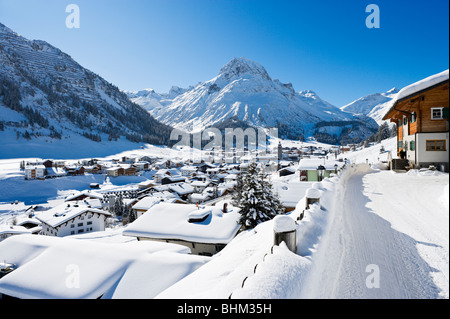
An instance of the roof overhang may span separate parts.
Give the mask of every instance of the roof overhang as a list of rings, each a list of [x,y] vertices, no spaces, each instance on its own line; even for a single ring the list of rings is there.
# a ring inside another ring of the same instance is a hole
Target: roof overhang
[[[449,79],[445,80],[428,87],[403,97],[400,99],[394,101],[393,104],[387,112],[383,117],[382,120],[386,120],[391,119],[394,115],[395,112],[406,113],[402,110],[396,109],[397,105],[402,102],[413,99],[417,97],[426,92],[431,90],[449,83]],[[410,112],[405,112],[407,113],[410,114]]]

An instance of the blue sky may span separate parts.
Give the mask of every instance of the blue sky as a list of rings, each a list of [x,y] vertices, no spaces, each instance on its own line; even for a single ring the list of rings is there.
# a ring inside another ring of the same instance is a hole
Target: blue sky
[[[0,0],[0,22],[27,38],[45,40],[72,56],[80,64],[100,75],[123,90],[134,90],[152,88],[159,92],[167,92],[172,85],[184,87],[208,80],[217,75],[221,67],[233,58],[244,56],[262,64],[273,78],[292,83],[296,91],[311,89],[324,99],[339,107],[367,94],[386,91],[395,86],[402,87],[448,68],[449,54],[449,3],[445,0],[410,1],[396,0],[303,1],[233,0],[130,0]],[[68,29],[65,24],[67,4],[76,3],[80,9],[80,29]],[[366,5],[376,3],[380,9],[380,29],[366,28]]]

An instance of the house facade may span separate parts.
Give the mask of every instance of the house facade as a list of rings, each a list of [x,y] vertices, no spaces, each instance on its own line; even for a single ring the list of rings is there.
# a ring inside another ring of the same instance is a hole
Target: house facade
[[[0,242],[9,237],[15,235],[28,234],[32,234],[31,230],[28,229],[22,226],[14,225],[10,225],[2,224],[4,225],[0,225]]]
[[[397,151],[399,156],[408,162],[409,166],[418,168],[427,167],[433,165],[437,168],[448,172],[449,166],[449,71],[447,70],[437,74],[403,88],[398,94],[391,107],[384,116],[382,120],[389,120],[397,125]]]
[[[240,228],[238,221],[240,216],[238,207],[231,207],[224,213],[221,207],[208,206],[201,208],[191,204],[160,203],[153,206],[139,218],[132,223],[123,231],[123,235],[135,237],[139,240],[150,240],[160,242],[172,243],[185,246],[190,249],[192,254],[212,256],[225,247],[236,235]]]
[[[106,219],[111,215],[108,212],[82,205],[71,203],[65,203],[42,213],[36,217],[41,223],[41,235],[62,237],[66,236],[98,231],[105,231]]]
[[[43,165],[37,165],[35,166],[29,166],[25,167],[24,174],[25,172],[25,179],[28,180],[35,179],[39,179],[44,178],[46,169],[47,168]]]

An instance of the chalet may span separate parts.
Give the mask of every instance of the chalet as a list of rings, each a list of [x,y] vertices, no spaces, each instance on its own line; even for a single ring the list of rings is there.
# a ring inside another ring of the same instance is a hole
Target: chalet
[[[131,165],[126,165],[123,167],[124,171],[124,175],[127,176],[133,176],[137,175],[137,171],[135,167]]]
[[[169,184],[169,190],[174,193],[178,195],[182,200],[187,200],[189,195],[193,193],[194,193],[194,187],[190,185],[192,184],[186,183],[177,183],[173,184]]]
[[[182,176],[189,177],[198,170],[197,167],[189,165],[188,165],[181,167],[180,171]]]
[[[165,169],[160,169],[154,174],[153,178],[155,182],[160,183],[162,179],[168,176],[171,176],[172,174],[169,170]]]
[[[32,233],[30,234],[38,234],[41,230],[41,225],[39,221],[35,218],[31,218],[33,217],[29,218],[23,218],[18,221],[17,222],[16,226],[21,226],[27,229]]]
[[[190,249],[192,254],[212,256],[225,247],[236,235],[240,228],[238,221],[240,216],[238,207],[228,207],[227,212],[223,212],[222,207],[208,206],[200,208],[192,204],[182,205],[178,204],[160,203],[161,204],[155,205],[139,218],[129,225],[123,230],[123,235],[135,237],[139,240],[149,240],[170,243],[174,243],[186,246]]]
[[[40,214],[36,217],[42,224],[41,234],[43,235],[60,237],[88,232],[103,231],[105,230],[106,219],[111,215],[105,211],[93,208],[83,204],[73,203],[66,202]]]
[[[145,161],[141,161],[139,162],[135,162],[137,163],[133,164],[135,168],[139,171],[144,171],[149,170],[150,166],[150,163]]]
[[[37,165],[33,166],[26,166],[24,170],[26,180],[37,179],[43,179],[45,175],[46,169],[47,168],[43,165]]]
[[[143,190],[156,185],[156,183],[151,179],[149,180],[147,180],[139,183],[138,186],[139,190]]]
[[[389,120],[397,125],[397,150],[398,154],[403,161],[400,165],[404,167],[398,167],[393,159],[391,163],[393,167],[403,169],[407,166],[419,168],[426,167],[433,165],[440,169],[448,172],[449,166],[449,70],[446,70],[405,87],[397,95],[392,102],[392,105],[383,118],[383,120]]]
[[[202,193],[205,189],[207,187],[211,184],[211,181],[209,180],[202,181],[198,180],[192,182],[191,185],[196,193]]]
[[[332,159],[328,159],[316,157],[312,157],[310,158],[305,158],[301,159],[297,168],[300,173],[300,181],[320,181],[325,178],[330,176],[330,174],[335,173],[345,165],[345,162],[337,160]]]
[[[108,169],[107,170],[107,175],[112,177],[123,176],[124,174],[124,168],[119,166],[115,166],[117,167],[112,167]]]
[[[121,159],[121,163],[123,163],[132,164],[136,162],[136,158],[134,157],[123,156]]]
[[[186,178],[182,176],[167,176],[161,179],[161,184],[164,185],[176,183],[185,182]]]
[[[85,171],[85,172],[93,174],[98,174],[102,173],[102,166],[99,164],[93,164],[95,165],[85,166],[84,165]]]
[[[14,235],[31,234],[32,232],[28,229],[22,226],[1,224],[3,225],[0,225],[0,242],[9,237]]]
[[[45,169],[45,173],[46,171],[45,178],[53,178],[65,176],[67,174],[65,170],[63,168],[55,167],[49,167]]]
[[[207,169],[211,169],[216,167],[215,165],[207,163],[202,163],[197,166],[197,167],[200,172],[206,173]]]
[[[212,195],[207,193],[208,192],[205,192],[201,193],[194,193],[190,195],[189,194],[189,198],[190,202],[194,204],[199,203],[203,203],[208,200],[212,197]]]
[[[158,196],[146,196],[140,200],[132,206],[132,210],[137,218],[141,216],[152,207],[155,205],[160,203],[164,201],[164,197]]]
[[[291,180],[288,182],[278,180],[278,181],[273,182],[273,187],[274,191],[278,196],[282,207],[285,213],[293,211],[296,207],[299,201],[305,196],[306,192],[311,186],[312,183],[307,183],[299,181],[295,181]]]
[[[82,166],[67,166],[65,167],[66,173],[69,177],[70,176],[84,175],[85,171],[85,168]]]
[[[279,170],[278,172],[280,177],[295,174],[296,171],[294,167],[290,166],[291,167],[286,167]]]
[[[66,162],[63,160],[57,160],[53,161],[54,166],[60,168],[62,168],[66,166]]]
[[[103,200],[103,195],[94,191],[87,190],[83,190],[85,191],[78,192],[68,196],[65,199],[66,202],[73,201],[93,200],[95,199],[100,201]]]

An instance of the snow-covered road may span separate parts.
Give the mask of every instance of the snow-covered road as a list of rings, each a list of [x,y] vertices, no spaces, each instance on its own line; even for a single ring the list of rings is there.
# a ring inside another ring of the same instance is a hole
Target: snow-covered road
[[[448,196],[442,200],[443,193],[448,191],[448,174],[433,176],[414,176],[410,174],[397,174],[391,171],[375,171],[363,164],[348,169],[337,186],[333,204],[329,207],[330,220],[322,238],[309,275],[302,289],[303,298],[449,298],[449,227]]]

